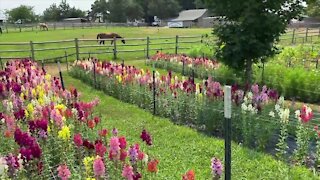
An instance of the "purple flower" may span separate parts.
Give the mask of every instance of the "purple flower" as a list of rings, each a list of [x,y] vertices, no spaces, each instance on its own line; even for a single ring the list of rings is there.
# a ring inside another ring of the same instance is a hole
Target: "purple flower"
[[[112,132],[113,136],[117,136],[118,134],[118,130],[115,128],[113,128]]]
[[[135,164],[135,163],[137,160],[138,155],[138,151],[136,147],[135,146],[131,146],[129,149],[129,152],[128,150],[131,164]]]
[[[212,173],[213,177],[221,177],[223,168],[222,164],[220,160],[214,157],[213,159],[212,157],[211,163]]]
[[[152,140],[150,134],[144,129],[141,134],[140,137],[143,141],[145,141],[147,145],[151,146],[152,144]]]

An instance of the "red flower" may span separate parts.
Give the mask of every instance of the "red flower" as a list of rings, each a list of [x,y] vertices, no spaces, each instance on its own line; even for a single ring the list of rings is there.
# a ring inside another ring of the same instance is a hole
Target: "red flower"
[[[139,151],[138,154],[138,158],[139,160],[143,160],[143,159],[145,155],[143,152]]]
[[[305,105],[304,104],[301,110],[300,117],[303,123],[307,123],[312,119],[313,115],[312,109],[309,107]]]
[[[193,170],[189,170],[186,174],[182,175],[182,180],[195,180],[195,174]]]
[[[100,118],[98,117],[94,117],[94,121],[97,125],[100,121]]]
[[[95,146],[96,155],[99,155],[100,157],[104,157],[105,153],[106,153],[107,149],[102,143],[97,143]]]
[[[95,126],[95,124],[94,120],[88,120],[88,123],[87,124],[90,129],[93,129]]]
[[[154,173],[158,172],[157,166],[159,162],[157,159],[153,159],[155,160],[151,160],[148,164],[148,171],[151,172],[156,172]]]
[[[120,143],[119,147],[122,149],[125,149],[127,144],[126,139],[126,138],[122,136],[122,137],[119,138],[119,143]]]
[[[128,154],[126,150],[122,149],[120,151],[120,161],[125,161],[126,158]]]
[[[67,118],[71,118],[73,116],[72,112],[69,108],[67,109],[66,109],[65,113],[64,113],[66,117]]]
[[[106,136],[108,132],[107,129],[103,129],[98,131],[98,135],[101,137],[105,137]]]

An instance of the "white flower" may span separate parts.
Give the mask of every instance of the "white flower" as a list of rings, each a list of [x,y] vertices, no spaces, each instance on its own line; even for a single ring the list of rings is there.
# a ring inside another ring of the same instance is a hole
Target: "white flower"
[[[298,119],[300,119],[300,113],[301,115],[300,110],[296,110],[295,113],[295,117]]]
[[[270,111],[269,114],[269,116],[274,118],[275,117],[275,113],[272,111]]]
[[[148,155],[146,154],[144,154],[144,158],[142,160],[146,165],[148,162]]]
[[[283,104],[284,102],[284,98],[285,97],[281,96],[278,101],[278,104]]]
[[[72,108],[71,113],[72,111],[73,116],[76,117],[78,116],[78,111],[76,110],[78,109]]]
[[[275,107],[275,111],[279,113],[280,109],[280,105],[278,104],[276,104]]]
[[[248,109],[245,103],[242,103],[241,108],[243,111],[247,111]]]
[[[289,121],[290,110],[288,109],[283,109],[285,110],[281,109],[279,115],[282,122],[283,123],[288,123]]]
[[[252,100],[253,94],[252,92],[248,92],[247,95],[248,99],[251,100]]]
[[[4,157],[1,157],[0,160],[0,176],[1,178],[3,174],[4,175],[8,167],[6,163],[6,161]]]

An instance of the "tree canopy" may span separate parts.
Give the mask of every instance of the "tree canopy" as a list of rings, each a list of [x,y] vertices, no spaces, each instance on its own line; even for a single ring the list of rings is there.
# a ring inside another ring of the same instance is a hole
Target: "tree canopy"
[[[274,43],[278,41],[281,34],[285,33],[286,28],[291,19],[299,16],[303,9],[302,0],[277,0],[267,1],[245,0],[226,0],[222,1],[218,0],[206,0],[206,3],[213,12],[224,17],[224,21],[214,29],[214,34],[218,37],[217,46],[219,47],[216,52],[216,57],[230,67],[240,70],[246,69],[247,78],[250,83],[251,78],[252,64],[257,62],[275,54],[277,50]]]
[[[62,1],[58,6],[55,4],[50,5],[50,7],[46,9],[43,13],[43,20],[48,21],[60,21],[66,18],[70,18],[83,17],[85,16],[85,12],[79,9],[77,9],[74,7],[70,7],[70,5],[64,1]]]
[[[9,22],[15,22],[19,20],[19,18],[22,22],[27,23],[34,22],[38,19],[35,18],[37,17],[34,12],[33,7],[29,6],[21,5],[20,7],[14,8],[10,10],[6,11],[6,13],[8,16],[8,17]]]

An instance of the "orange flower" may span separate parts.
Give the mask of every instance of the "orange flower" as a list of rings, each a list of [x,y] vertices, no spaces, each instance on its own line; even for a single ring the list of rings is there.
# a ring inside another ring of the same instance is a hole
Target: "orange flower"
[[[12,133],[8,130],[7,129],[4,133],[4,135],[6,138],[10,138],[12,135]]]
[[[157,166],[159,162],[159,160],[155,159],[153,160],[151,160],[148,164],[148,171],[151,172],[157,172],[158,171]]]
[[[94,120],[88,120],[88,123],[87,124],[90,129],[93,129],[95,126],[95,124]]]
[[[186,174],[182,175],[182,180],[195,180],[195,174],[193,170],[189,170]]]

